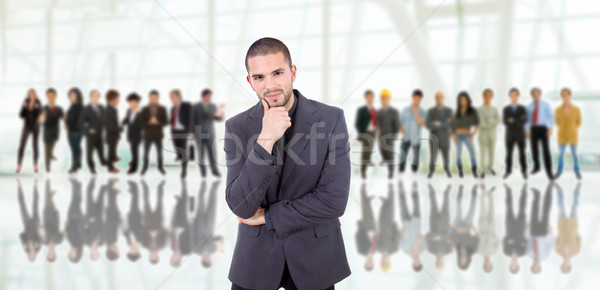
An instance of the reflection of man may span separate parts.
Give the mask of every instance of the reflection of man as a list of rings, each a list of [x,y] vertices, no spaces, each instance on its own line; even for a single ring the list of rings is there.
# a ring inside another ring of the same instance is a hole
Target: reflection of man
[[[408,209],[404,187],[402,182],[399,183],[400,197],[400,210],[403,227],[401,231],[400,246],[404,252],[411,257],[412,267],[415,272],[421,271],[423,267],[422,262],[420,258],[420,254],[425,251],[426,247],[425,238],[421,230],[421,220],[418,187],[416,181],[412,183],[412,191],[411,196],[413,201],[412,212],[412,216]]]
[[[382,204],[380,210],[378,219],[380,224],[377,232],[376,243],[376,250],[382,254],[381,259],[380,266],[383,272],[388,272],[391,267],[391,255],[395,253],[399,250],[399,246],[400,230],[394,218],[394,192],[392,183],[388,183],[388,194],[386,198],[382,198]]]
[[[218,250],[224,253],[224,241],[222,236],[214,236],[216,217],[217,190],[221,181],[216,180],[211,183],[208,200],[205,197],[205,189],[206,185],[204,181],[202,182],[198,197],[196,212],[193,221],[193,249],[195,253],[201,257],[203,267],[208,268],[212,266],[212,262],[211,255]]]
[[[450,219],[449,204],[448,199],[451,187],[449,184],[444,191],[444,197],[441,210],[438,207],[434,189],[431,184],[429,186],[430,210],[430,230],[425,237],[427,245],[427,250],[436,257],[436,268],[439,270],[443,269],[444,265],[444,256],[450,254],[453,250],[450,238],[451,232]]]
[[[26,207],[24,194],[19,180],[17,180],[18,184],[18,197],[20,212],[24,230],[19,236],[23,248],[27,254],[28,259],[30,262],[34,262],[41,248],[42,240],[38,206],[38,200],[37,179],[34,184],[33,195],[33,202],[31,216]]]
[[[170,97],[173,105],[171,111],[171,136],[175,152],[177,156],[175,160],[181,163],[181,177],[185,179],[187,172],[188,159],[187,148],[189,135],[192,131],[191,120],[192,122],[192,107],[190,103],[182,100],[181,92],[177,89],[175,89],[170,92]]]
[[[212,98],[212,91],[209,89],[204,89],[201,93],[201,101],[193,106],[193,118],[192,122],[193,126],[193,131],[198,152],[198,156],[200,172],[202,177],[206,177],[206,166],[204,162],[204,155],[207,154],[213,176],[217,177],[221,176],[218,169],[216,161],[217,156],[215,151],[216,133],[214,129],[214,121],[222,121],[224,117],[224,104],[220,104],[218,107],[211,102]]]
[[[570,273],[572,269],[571,259],[580,253],[582,241],[578,228],[578,218],[576,213],[579,202],[580,188],[582,184],[578,183],[573,193],[573,199],[569,215],[568,216],[565,207],[564,196],[562,188],[557,184],[555,184],[557,191],[557,195],[559,204],[558,233],[556,239],[556,245],[555,250],[563,259],[560,268],[563,273]]]
[[[358,140],[361,141],[362,146],[361,157],[361,176],[364,180],[366,177],[366,170],[368,165],[372,165],[371,158],[376,131],[377,124],[376,111],[373,106],[374,94],[372,90],[367,90],[364,94],[366,104],[360,107],[357,111],[355,125],[358,135]]]
[[[525,255],[527,247],[527,242],[525,238],[526,211],[527,193],[527,185],[524,183],[519,200],[519,208],[516,216],[513,207],[513,197],[511,188],[505,184],[506,199],[505,236],[503,239],[503,253],[511,259],[509,269],[511,273],[516,274],[520,268],[518,260],[521,257]]]
[[[126,239],[129,249],[127,255],[128,259],[133,262],[137,261],[141,257],[140,252],[140,246],[143,241],[144,236],[142,230],[143,230],[142,221],[142,214],[139,208],[139,195],[138,186],[135,181],[128,181],[128,185],[129,191],[131,195],[130,205],[130,209],[127,216],[127,225],[124,230],[124,235]]]
[[[534,275],[540,273],[542,269],[541,262],[548,258],[551,254],[554,247],[554,238],[552,234],[552,229],[549,223],[549,216],[552,199],[552,183],[549,183],[546,188],[543,203],[542,214],[539,213],[540,197],[540,192],[537,188],[532,188],[534,197],[532,207],[530,222],[529,232],[526,236],[527,240],[527,254],[533,261],[531,268],[531,271]]]
[[[357,248],[360,255],[366,256],[364,267],[366,271],[372,271],[374,266],[374,260],[373,256],[375,251],[376,243],[376,231],[377,227],[372,208],[371,202],[374,196],[368,196],[366,188],[366,183],[361,183],[361,193],[362,217],[357,223],[357,231],[355,235]]]
[[[499,240],[496,231],[495,215],[493,195],[492,194],[495,190],[495,186],[488,190],[482,185],[483,193],[480,200],[478,228],[480,239],[478,250],[478,252],[484,259],[483,270],[488,273],[493,270],[493,265],[491,257],[493,255],[497,252],[499,245]]]
[[[228,171],[227,176],[226,199],[230,208],[239,220],[238,236],[228,277],[233,283],[232,289],[275,289],[280,286],[289,289],[333,289],[335,284],[350,274],[340,227],[339,217],[345,212],[349,192],[350,168],[348,135],[343,110],[308,99],[292,87],[296,74],[296,66],[292,64],[289,50],[281,41],[271,38],[261,38],[251,45],[246,56],[247,79],[260,100],[256,105],[226,121],[225,149]],[[269,261],[257,267],[257,261]]]

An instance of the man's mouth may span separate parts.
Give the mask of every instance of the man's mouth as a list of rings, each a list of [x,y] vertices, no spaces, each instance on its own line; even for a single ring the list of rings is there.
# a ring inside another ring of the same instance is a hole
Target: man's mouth
[[[275,93],[267,94],[266,97],[270,99],[275,99],[279,97],[282,93],[281,92],[277,92]]]

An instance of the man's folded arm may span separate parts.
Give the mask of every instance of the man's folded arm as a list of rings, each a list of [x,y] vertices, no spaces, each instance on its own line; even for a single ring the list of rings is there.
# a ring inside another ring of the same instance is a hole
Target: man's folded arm
[[[342,216],[346,207],[349,193],[350,177],[350,167],[348,133],[343,112],[341,109],[335,128],[330,139],[328,152],[316,188],[300,198],[293,200],[284,200],[271,204],[265,211],[265,220],[266,228],[275,230],[279,238],[282,239],[296,232]]]
[[[268,185],[277,172],[276,157],[270,154],[255,141],[254,148],[249,151],[246,159],[243,158],[242,149],[246,145],[235,133],[230,131],[230,122],[226,120],[225,125],[226,129],[225,136],[224,148],[226,155],[227,174],[226,193],[226,200],[229,207],[236,216],[244,219],[252,217],[256,212],[265,196]]]

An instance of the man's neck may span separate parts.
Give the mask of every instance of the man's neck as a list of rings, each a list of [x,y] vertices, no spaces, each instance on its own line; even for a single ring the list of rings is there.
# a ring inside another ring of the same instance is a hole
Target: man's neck
[[[293,105],[295,101],[295,97],[293,93],[292,94],[292,95],[289,100],[285,106],[285,109],[288,113],[290,111],[293,106]]]

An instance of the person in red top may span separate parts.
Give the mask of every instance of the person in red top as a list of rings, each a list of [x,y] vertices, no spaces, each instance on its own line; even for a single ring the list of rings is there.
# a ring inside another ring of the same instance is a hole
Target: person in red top
[[[377,125],[377,120],[375,110],[373,105],[374,95],[373,91],[367,90],[364,94],[364,98],[367,103],[358,109],[355,123],[355,127],[358,133],[357,139],[362,143],[361,160],[361,176],[364,180],[366,177],[366,170],[367,166],[372,165],[371,158],[374,144]]]

